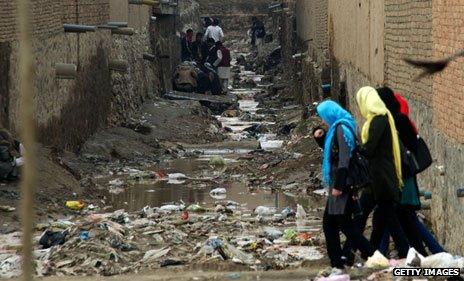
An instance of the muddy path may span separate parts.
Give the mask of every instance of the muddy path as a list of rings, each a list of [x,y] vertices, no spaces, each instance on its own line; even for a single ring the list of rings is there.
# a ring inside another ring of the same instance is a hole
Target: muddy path
[[[78,154],[62,154],[56,157],[61,166],[77,179],[83,192],[68,194],[62,200],[82,200],[86,205],[80,210],[65,209],[53,216],[41,217],[37,226],[36,239],[37,272],[39,276],[86,275],[116,275],[150,271],[158,269],[186,272],[205,271],[238,272],[306,268],[315,271],[327,265],[321,228],[321,213],[326,198],[314,190],[320,189],[320,152],[309,135],[314,122],[301,120],[301,108],[285,94],[285,86],[276,92],[274,83],[283,83],[278,76],[260,75],[235,62],[233,69],[235,79],[228,94],[239,102],[218,115],[196,101],[157,99],[149,102],[123,126],[104,130],[89,139]],[[0,256],[7,264],[0,275],[6,277],[19,274],[17,250],[20,246],[18,232],[10,231],[1,237]],[[67,233],[64,244],[41,250],[38,240],[46,230],[56,233]],[[213,275],[200,279],[185,280],[221,280],[225,275]],[[249,54],[236,52],[234,57],[243,56],[247,60],[255,59]],[[282,274],[276,273],[276,280],[280,280]],[[243,280],[254,280],[257,274]]]

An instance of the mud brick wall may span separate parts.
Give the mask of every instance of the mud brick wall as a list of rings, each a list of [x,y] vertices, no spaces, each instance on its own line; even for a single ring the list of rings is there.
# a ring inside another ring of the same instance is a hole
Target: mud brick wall
[[[247,32],[251,25],[251,16],[257,16],[264,20],[268,14],[268,9],[269,5],[275,2],[271,0],[231,0],[227,1],[221,0],[199,0],[201,14],[204,16],[217,17],[221,22],[221,26],[223,29],[227,40],[236,39],[243,36]]]
[[[66,149],[77,149],[92,134],[101,128],[122,122],[148,98],[152,95],[160,95],[164,90],[162,70],[171,67],[170,61],[158,59],[154,62],[141,59],[144,53],[159,55],[152,42],[167,41],[171,50],[178,46],[178,38],[175,28],[171,29],[170,36],[165,36],[161,31],[172,27],[150,21],[151,10],[148,6],[128,5],[126,0],[33,0],[32,4],[33,10],[33,45],[36,62],[35,78],[33,82],[36,90],[34,99],[39,139],[43,144]],[[0,0],[0,124],[15,133],[19,131],[20,126],[18,65],[19,61],[19,44],[17,40],[14,1]],[[135,30],[134,36],[111,35],[110,31],[106,30],[81,34],[64,33],[63,23],[75,23],[91,25],[104,24],[111,20],[116,21],[127,21]],[[77,65],[78,73],[76,79],[70,80],[56,79],[55,74],[55,63],[71,63]],[[109,70],[108,65],[113,58],[127,61],[129,68],[127,73],[119,73]],[[197,8],[196,17],[197,21],[199,17]]]
[[[385,61],[386,83],[394,88],[398,91],[412,98],[420,100],[427,104],[431,101],[432,79],[428,77],[418,81],[413,81],[416,76],[420,73],[418,69],[412,67],[405,63],[403,59],[407,57],[416,59],[421,58],[429,58],[433,55],[432,32],[432,0],[385,0]]]
[[[332,88],[332,97],[338,99],[343,86],[347,96],[345,102],[361,123],[354,98],[358,89],[366,85],[377,86],[386,84],[407,97],[410,102],[411,116],[418,125],[420,133],[429,145],[434,161],[432,167],[418,176],[420,188],[433,192],[430,216],[436,234],[447,250],[457,254],[464,254],[462,235],[464,228],[462,223],[464,199],[457,198],[456,190],[464,185],[464,175],[461,170],[464,160],[464,104],[462,96],[462,87],[464,83],[464,60],[460,59],[452,63],[445,71],[432,77],[425,77],[418,81],[413,80],[421,71],[411,67],[402,62],[404,57],[420,59],[446,57],[460,50],[464,45],[462,20],[464,0],[451,1],[415,0],[365,0],[355,1],[329,0],[328,15],[328,34]],[[325,21],[312,23],[321,26],[309,27],[310,19],[298,19],[301,24],[300,40],[304,40],[320,28],[325,28]],[[309,71],[314,71],[313,65],[316,57],[311,52],[307,62]],[[310,13],[302,9],[300,18],[312,13],[315,21],[317,9],[313,7]],[[301,1],[302,5],[316,5],[319,1]],[[323,47],[319,46],[318,52],[323,51]]]
[[[430,171],[429,180],[435,179],[434,192],[437,196],[433,201],[432,214],[437,222],[437,227],[443,234],[444,241],[449,248],[461,254],[464,253],[464,247],[462,235],[464,228],[461,220],[464,213],[464,199],[456,197],[456,190],[464,186],[464,175],[463,171],[464,155],[464,101],[463,96],[464,74],[464,61],[462,58],[454,62],[444,71],[433,78],[432,98],[426,102],[433,105],[432,120],[426,120],[420,130],[435,132],[434,147],[434,155],[437,159],[437,165],[443,165],[445,169],[445,175],[437,177],[438,171]],[[462,21],[463,17],[464,0],[452,1],[446,0],[444,1],[433,1],[432,12],[433,10],[432,29],[434,56],[439,58],[451,55],[463,49],[464,41],[462,37],[463,27]],[[415,115],[419,117],[423,116],[423,109],[418,107]],[[429,125],[433,124],[432,130]]]
[[[324,0],[298,0],[296,3],[296,20],[298,40],[302,51],[308,51],[308,56],[302,62],[302,85],[301,90],[297,93],[305,105],[312,103],[315,100],[320,100],[322,97],[322,91],[321,84],[330,83],[329,62],[329,54],[328,49],[329,45],[328,28],[328,1]]]

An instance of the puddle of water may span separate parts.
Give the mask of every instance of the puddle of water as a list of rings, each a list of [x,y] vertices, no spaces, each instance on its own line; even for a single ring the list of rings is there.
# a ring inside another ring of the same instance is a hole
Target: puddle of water
[[[247,154],[253,151],[253,149],[243,148],[196,148],[194,149],[187,149],[186,151],[191,153],[195,152],[199,152],[204,155],[210,157],[216,155],[221,155],[242,154]]]
[[[141,209],[145,206],[158,207],[171,202],[175,202],[181,200],[187,204],[199,203],[210,207],[214,207],[216,201],[223,199],[235,201],[251,210],[259,206],[265,206],[274,207],[280,210],[288,206],[295,208],[296,204],[295,197],[289,196],[279,192],[273,193],[269,191],[260,190],[253,193],[250,193],[244,183],[238,182],[232,182],[219,185],[228,191],[223,195],[211,195],[210,191],[220,186],[205,186],[201,184],[194,186],[188,183],[178,184],[170,184],[167,182],[159,182],[153,185],[136,185],[119,194],[109,194],[108,197],[110,205],[117,209],[124,209],[127,211],[136,211]]]

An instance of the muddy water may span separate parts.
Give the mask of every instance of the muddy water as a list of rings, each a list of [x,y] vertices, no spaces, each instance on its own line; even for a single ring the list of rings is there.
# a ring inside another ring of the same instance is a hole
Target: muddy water
[[[238,117],[229,117],[215,116],[222,126],[231,129],[230,138],[237,143],[237,147],[227,147],[227,145],[218,148],[200,147],[193,149],[187,149],[187,152],[200,152],[201,156],[197,158],[186,158],[165,162],[150,168],[150,171],[163,170],[169,173],[183,173],[190,179],[172,182],[163,180],[154,180],[128,184],[122,192],[116,194],[108,193],[109,204],[116,209],[124,209],[128,211],[134,211],[139,210],[146,206],[157,207],[170,203],[182,201],[186,204],[200,203],[208,207],[214,206],[215,202],[225,199],[235,201],[248,210],[252,210],[259,206],[275,207],[280,210],[289,206],[295,208],[297,204],[310,205],[309,199],[297,198],[289,194],[260,189],[250,190],[243,175],[233,175],[226,177],[208,165],[210,158],[215,155],[222,155],[228,164],[239,161],[238,156],[251,152],[254,148],[241,147],[245,140],[259,142],[262,149],[271,151],[277,150],[283,146],[283,141],[277,139],[276,134],[267,134],[259,135],[258,139],[249,137],[245,132],[246,129],[259,124],[271,125],[275,123],[262,121],[267,119],[265,115],[258,115],[259,103],[254,100],[254,96],[262,91],[267,85],[260,85],[262,76],[242,69],[241,74],[242,78],[252,79],[259,85],[255,88],[247,88],[231,89],[230,94],[238,96],[239,110],[253,116],[245,121]],[[225,188],[227,193],[220,196],[210,196],[210,191],[216,188]],[[261,121],[253,121],[256,116]]]

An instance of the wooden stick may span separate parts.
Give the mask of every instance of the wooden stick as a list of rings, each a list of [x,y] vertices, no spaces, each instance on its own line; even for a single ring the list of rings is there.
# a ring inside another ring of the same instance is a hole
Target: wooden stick
[[[32,17],[30,7],[30,1],[26,0],[17,0],[18,6],[18,18],[20,37],[20,85],[21,103],[20,107],[21,117],[21,133],[22,141],[26,149],[25,154],[25,164],[23,168],[21,187],[21,215],[22,227],[23,281],[29,281],[33,280],[34,269],[33,256],[33,248],[32,239],[34,219],[34,191],[36,180],[36,174],[35,137],[35,128],[33,116],[34,112],[33,103],[33,88],[34,64],[31,35],[31,27],[30,20]]]

